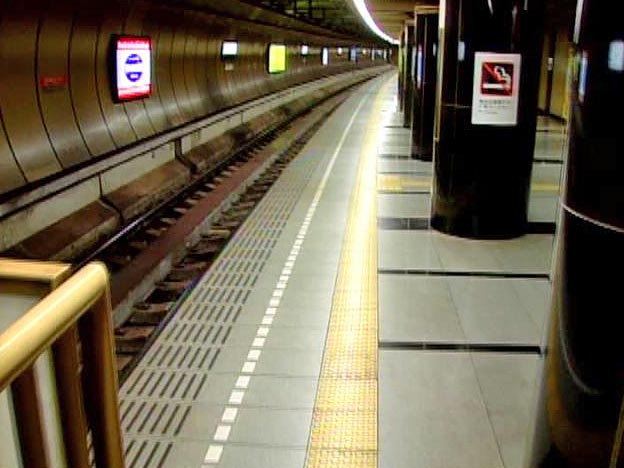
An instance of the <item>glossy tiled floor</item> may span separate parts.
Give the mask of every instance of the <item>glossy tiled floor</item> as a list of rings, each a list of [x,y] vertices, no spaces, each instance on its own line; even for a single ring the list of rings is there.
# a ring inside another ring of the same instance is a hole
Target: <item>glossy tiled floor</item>
[[[396,183],[393,190],[380,190],[378,195],[379,237],[379,255],[380,468],[518,468],[522,466],[541,340],[550,299],[549,277],[553,239],[553,234],[530,234],[510,241],[484,241],[460,239],[429,230],[422,223],[413,229],[381,222],[381,218],[429,218],[431,198],[427,190],[396,189]],[[555,122],[540,118],[533,171],[529,221],[552,225],[557,218],[563,136],[563,127]],[[395,148],[406,148],[409,132],[392,127],[387,129],[379,149],[378,172],[386,181],[389,174],[407,181],[403,187],[423,187],[432,174],[432,163],[408,159],[408,150],[401,153]],[[386,110],[390,121],[399,123],[402,119],[389,95]],[[393,147],[391,156],[384,144]]]
[[[369,147],[362,144],[374,121],[381,127],[377,148],[378,284],[378,467],[383,468],[521,468],[544,319],[549,309],[552,234],[535,233],[510,241],[479,241],[454,238],[428,229],[432,163],[409,159],[409,135],[396,108],[395,77],[385,76],[364,86],[333,114],[273,187],[180,308],[120,392],[128,468],[301,468],[305,466],[328,330],[349,214],[360,160]],[[556,220],[562,137],[561,125],[541,119],[533,176],[530,221],[551,224]],[[341,331],[346,341],[354,336],[352,328]]]

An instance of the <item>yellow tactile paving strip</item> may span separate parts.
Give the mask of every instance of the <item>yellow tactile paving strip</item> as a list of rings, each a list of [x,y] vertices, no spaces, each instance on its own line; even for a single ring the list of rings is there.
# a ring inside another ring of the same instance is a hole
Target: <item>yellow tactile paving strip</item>
[[[381,174],[377,176],[378,189],[381,191],[390,192],[399,192],[417,189],[431,189],[432,182],[431,177],[420,177],[393,175]],[[534,192],[548,192],[555,193],[559,192],[560,187],[556,184],[536,182],[532,184],[531,189]]]
[[[379,190],[389,192],[399,192],[417,189],[430,189],[432,184],[431,177],[409,177],[403,176],[381,174],[377,176]]]
[[[313,416],[311,434],[306,461],[306,468],[377,468],[377,377],[378,373],[377,352],[377,282],[376,173],[377,139],[380,122],[373,118],[368,124],[355,188],[352,196],[333,300],[327,340]],[[380,116],[382,92],[377,95],[372,116]]]

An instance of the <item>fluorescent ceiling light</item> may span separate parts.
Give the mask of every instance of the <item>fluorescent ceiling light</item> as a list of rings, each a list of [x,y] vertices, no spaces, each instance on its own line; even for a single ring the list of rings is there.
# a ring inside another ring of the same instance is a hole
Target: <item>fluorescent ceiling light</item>
[[[398,45],[400,42],[394,39],[380,29],[375,22],[369,12],[367,8],[364,0],[352,0],[354,4],[360,15],[369,28],[378,36],[384,40],[394,45]]]

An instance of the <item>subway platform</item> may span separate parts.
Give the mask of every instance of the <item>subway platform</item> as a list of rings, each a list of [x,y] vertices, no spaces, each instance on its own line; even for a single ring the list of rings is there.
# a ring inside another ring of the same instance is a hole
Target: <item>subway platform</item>
[[[121,413],[128,468],[297,468],[310,467],[453,468],[521,468],[532,411],[541,344],[550,298],[550,264],[557,216],[564,128],[555,121],[539,119],[529,214],[530,234],[509,241],[476,241],[448,236],[429,229],[432,163],[410,159],[409,134],[397,109],[396,74],[389,73],[359,88],[321,127],[246,221],[212,267],[180,305],[156,341],[121,388]]]

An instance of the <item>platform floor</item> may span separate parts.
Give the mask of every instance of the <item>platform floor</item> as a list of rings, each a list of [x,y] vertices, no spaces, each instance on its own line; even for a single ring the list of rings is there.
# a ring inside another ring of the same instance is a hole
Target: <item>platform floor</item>
[[[409,159],[409,132],[401,126],[402,116],[396,112],[396,75],[387,75],[361,88],[329,118],[250,216],[211,269],[179,307],[174,317],[120,391],[128,468],[299,468],[316,465],[306,457],[314,418],[318,436],[317,394],[324,357],[331,355],[326,339],[337,296],[336,283],[344,264],[343,243],[353,216],[368,216],[368,211],[354,214],[352,196],[362,178],[361,161],[373,148],[377,174],[377,207],[369,213],[378,218],[377,273],[378,335],[378,395],[373,429],[377,434],[373,449],[353,449],[351,463],[328,463],[324,466],[370,466],[371,460],[380,468],[521,468],[545,317],[549,307],[549,274],[560,179],[563,129],[554,122],[540,119],[533,177],[530,216],[536,232],[511,241],[478,241],[453,238],[428,229],[432,164]]]

